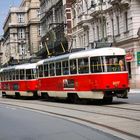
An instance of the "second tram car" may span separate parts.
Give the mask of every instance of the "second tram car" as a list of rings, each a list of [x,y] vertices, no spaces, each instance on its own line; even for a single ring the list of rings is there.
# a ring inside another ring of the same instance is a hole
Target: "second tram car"
[[[38,80],[36,78],[36,63],[31,63],[33,64],[24,64],[12,66],[6,67],[7,68],[2,68],[0,72],[1,82],[1,88],[2,96],[14,96],[18,98],[21,96],[37,96],[38,82]]]
[[[77,52],[49,58],[44,60],[39,61],[37,65],[38,77],[38,95],[40,96],[66,98],[73,102],[74,102],[78,99],[102,99],[111,102],[114,96],[121,98],[127,98],[127,94],[129,89],[128,71],[126,70],[125,55],[125,49],[110,47],[112,48],[103,48],[87,50]]]

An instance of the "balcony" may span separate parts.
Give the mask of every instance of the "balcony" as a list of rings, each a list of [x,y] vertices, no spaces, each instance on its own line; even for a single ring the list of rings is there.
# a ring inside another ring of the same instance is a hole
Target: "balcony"
[[[27,12],[28,8],[29,7],[11,7],[10,10],[10,12],[13,12],[18,13],[19,11],[19,13],[23,12]]]
[[[124,5],[128,6],[130,4],[130,0],[121,0],[121,4]]]
[[[114,5],[117,4],[118,4],[122,1],[120,0],[110,0],[110,2],[109,0],[110,4]]]
[[[76,24],[82,24],[87,23],[93,18],[88,14],[84,14],[78,17],[78,23]]]
[[[14,22],[16,23],[12,22],[10,24],[9,22],[9,27],[23,27],[27,26],[27,23],[22,23]]]
[[[110,4],[115,5],[116,4],[123,5],[127,5],[127,7],[130,3],[130,0],[110,0]]]
[[[90,9],[88,12],[91,16],[95,16],[95,15],[100,13],[101,9],[101,5],[97,5],[96,7]],[[106,9],[106,5],[102,5],[102,10],[105,10]]]

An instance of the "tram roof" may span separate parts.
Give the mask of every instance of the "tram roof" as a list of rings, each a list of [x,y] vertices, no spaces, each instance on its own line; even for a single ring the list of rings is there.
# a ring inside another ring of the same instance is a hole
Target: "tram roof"
[[[1,69],[0,72],[5,71],[11,70],[22,69],[29,69],[36,68],[36,64],[38,63],[30,63],[26,64],[23,64],[19,65],[11,66],[4,68]]]
[[[72,53],[67,54],[54,57],[49,58],[42,60],[37,63],[39,65],[44,63],[58,61],[60,60],[73,59],[87,57],[92,57],[101,56],[105,56],[120,55],[125,55],[125,50],[121,48],[111,47],[109,47],[107,48],[91,49],[86,50]]]
[[[16,69],[29,69],[36,68],[37,63],[30,63],[28,64],[17,65],[15,68]]]

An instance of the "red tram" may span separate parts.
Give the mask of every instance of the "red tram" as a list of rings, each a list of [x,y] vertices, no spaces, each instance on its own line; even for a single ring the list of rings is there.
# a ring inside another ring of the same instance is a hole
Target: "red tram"
[[[3,67],[0,71],[1,83],[1,88],[2,96],[14,96],[18,98],[18,97],[23,96],[37,96],[38,82],[36,78],[36,63],[32,63],[34,64],[26,64],[11,66],[4,68]]]
[[[79,99],[102,99],[111,102],[114,96],[121,98],[127,98],[127,94],[129,89],[128,74],[126,69],[125,54],[125,50],[120,48],[109,47],[111,48],[105,48],[86,50],[54,57],[39,61],[37,64],[38,82],[38,96],[66,98],[73,102]]]

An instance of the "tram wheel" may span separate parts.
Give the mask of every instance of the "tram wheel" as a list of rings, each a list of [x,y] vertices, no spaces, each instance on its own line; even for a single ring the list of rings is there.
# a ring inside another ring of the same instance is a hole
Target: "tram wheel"
[[[49,97],[48,93],[41,93],[41,98],[47,100],[49,100],[50,97]]]
[[[15,98],[18,99],[20,98],[20,93],[18,92],[15,93]]]
[[[7,96],[5,92],[2,92],[2,98],[5,98]]]
[[[68,102],[70,103],[79,104],[80,102],[80,100],[77,94],[75,93],[69,93],[68,96]]]
[[[113,99],[113,97],[104,97],[103,99],[103,103],[107,103],[108,104],[112,103]]]

